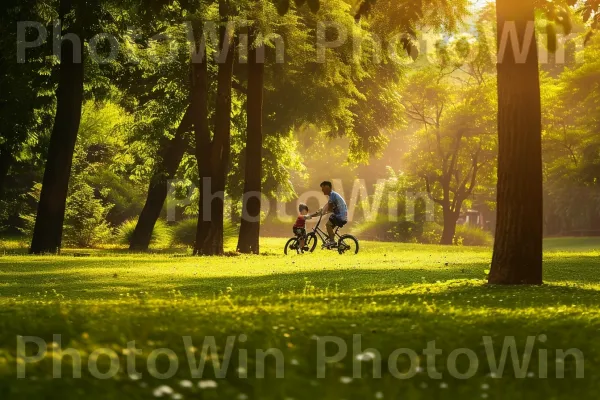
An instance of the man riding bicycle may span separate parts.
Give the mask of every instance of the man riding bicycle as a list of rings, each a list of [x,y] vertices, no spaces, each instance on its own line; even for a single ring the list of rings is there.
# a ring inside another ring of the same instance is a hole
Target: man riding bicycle
[[[320,186],[324,195],[328,196],[328,203],[320,210],[315,215],[324,215],[330,213],[332,213],[326,225],[328,234],[328,241],[324,244],[328,247],[334,247],[336,246],[334,230],[335,227],[342,227],[348,223],[348,212],[346,203],[340,194],[332,190],[332,183],[329,181],[325,181],[320,184]]]

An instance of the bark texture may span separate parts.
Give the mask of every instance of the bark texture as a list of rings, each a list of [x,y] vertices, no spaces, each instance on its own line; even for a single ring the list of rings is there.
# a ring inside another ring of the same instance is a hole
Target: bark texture
[[[223,248],[224,220],[224,203],[223,199],[229,163],[230,153],[231,120],[233,65],[234,59],[233,36],[231,31],[225,26],[231,11],[229,2],[225,0],[219,0],[219,12],[222,24],[220,28],[220,40],[221,56],[218,63],[217,82],[217,95],[215,117],[215,130],[213,142],[211,146],[211,156],[210,161],[211,175],[210,190],[214,197],[210,203],[210,226],[202,247],[202,255],[221,255],[225,252]],[[208,206],[208,202],[204,202],[204,206]]]
[[[76,21],[71,26],[70,31],[76,34],[81,39],[78,44],[66,39],[62,44],[61,59],[57,92],[57,106],[54,124],[50,140],[41,193],[30,252],[34,254],[51,253],[59,253],[61,246],[66,202],[73,157],[81,116],[84,87],[84,57],[80,24]],[[61,0],[59,14],[61,18],[69,14],[72,8],[71,0]],[[78,53],[82,59],[74,61],[73,56]]]
[[[497,19],[499,56],[497,65],[498,77],[498,126],[499,144],[497,198],[497,218],[494,249],[489,280],[493,284],[542,284],[542,252],[543,212],[541,138],[541,111],[538,60],[534,27],[534,3],[530,0],[497,0]],[[501,44],[504,31],[515,27],[521,49],[525,43],[525,57],[519,57],[508,45],[502,56]]]
[[[244,196],[242,216],[237,249],[240,253],[248,253],[259,254],[260,219],[261,205],[260,195],[262,188],[262,147],[263,143],[262,126],[264,71],[264,60],[256,57],[264,54],[264,46],[257,47],[253,46],[249,52],[248,65],[247,110],[247,135],[246,139]],[[256,38],[256,31],[251,27],[249,37],[251,45]]]
[[[192,117],[194,130],[195,144],[195,154],[197,161],[199,176],[199,188],[203,194],[202,188],[205,182],[211,182],[211,142],[208,118],[208,92],[209,88],[208,73],[208,67],[206,49],[202,48],[202,32],[199,24],[195,28],[195,32],[198,32],[195,45],[200,59],[193,60],[192,67],[192,91],[191,95]],[[202,248],[210,230],[211,222],[204,215],[204,198],[202,194],[199,199],[199,209],[198,220],[194,250],[194,255],[202,254]]]

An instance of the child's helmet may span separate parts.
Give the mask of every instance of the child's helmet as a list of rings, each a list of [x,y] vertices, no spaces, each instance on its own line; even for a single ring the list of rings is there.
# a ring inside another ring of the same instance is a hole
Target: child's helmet
[[[303,203],[302,202],[299,206],[299,212],[302,212],[304,210],[309,211],[309,209],[307,205]]]

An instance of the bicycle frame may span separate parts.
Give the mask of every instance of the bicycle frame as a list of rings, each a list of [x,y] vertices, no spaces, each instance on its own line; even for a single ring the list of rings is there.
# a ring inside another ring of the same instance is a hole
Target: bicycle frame
[[[316,233],[318,235],[322,242],[326,242],[326,239],[329,237],[327,233],[320,228],[320,224],[322,220],[323,216],[324,215],[320,215],[319,219],[312,231],[312,233]],[[338,233],[340,227],[336,227],[334,231],[334,235],[338,240],[341,236]]]

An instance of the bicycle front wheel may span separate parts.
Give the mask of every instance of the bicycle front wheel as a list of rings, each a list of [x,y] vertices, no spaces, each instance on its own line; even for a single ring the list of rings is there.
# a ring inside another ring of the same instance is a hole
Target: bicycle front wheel
[[[295,236],[294,238],[289,239],[285,246],[284,250],[284,254],[288,256],[288,252],[292,255],[294,252],[299,253],[300,253],[299,244],[298,240]]]
[[[340,255],[349,254],[357,254],[359,250],[359,242],[354,236],[350,235],[344,235],[339,238],[338,244],[338,252]]]
[[[313,232],[312,232],[307,235],[306,244],[305,246],[308,247],[308,252],[313,253],[318,243],[318,239],[317,235]]]

